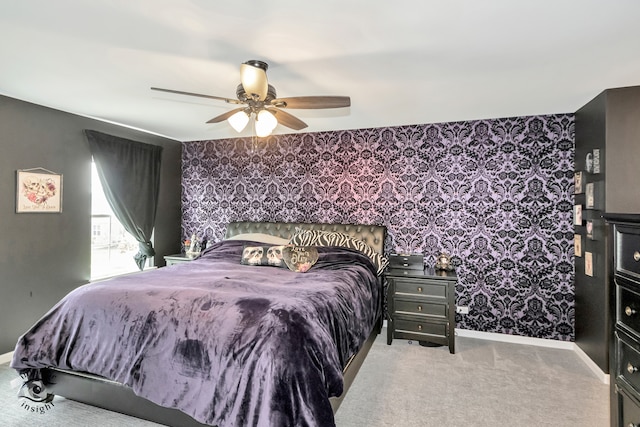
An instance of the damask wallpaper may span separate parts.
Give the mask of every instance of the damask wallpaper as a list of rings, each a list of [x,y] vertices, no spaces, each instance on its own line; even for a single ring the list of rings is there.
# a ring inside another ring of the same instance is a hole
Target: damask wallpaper
[[[183,143],[182,224],[184,237],[196,233],[214,241],[221,238],[228,222],[235,220],[362,223],[385,224],[388,228],[387,251],[424,253],[427,262],[434,264],[437,255],[443,251],[452,254],[459,278],[456,290],[457,305],[469,306],[469,314],[457,315],[457,328],[569,341],[574,339],[573,236],[572,213],[573,200],[574,118],[572,114],[552,115],[273,136],[253,142],[251,137]]]

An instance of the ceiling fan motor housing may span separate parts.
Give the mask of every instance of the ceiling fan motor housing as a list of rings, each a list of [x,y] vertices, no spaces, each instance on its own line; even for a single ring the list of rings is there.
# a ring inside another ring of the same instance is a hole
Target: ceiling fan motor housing
[[[238,84],[236,91],[236,96],[240,101],[245,102],[252,99],[248,97],[242,84]],[[263,102],[264,103],[269,103],[271,100],[276,99],[277,96],[275,87],[269,84],[268,87],[267,94]]]

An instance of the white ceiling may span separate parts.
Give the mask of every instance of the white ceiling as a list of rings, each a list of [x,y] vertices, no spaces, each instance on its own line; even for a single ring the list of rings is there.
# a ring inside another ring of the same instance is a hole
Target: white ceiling
[[[312,2],[293,0],[0,0],[0,94],[69,112],[138,128],[182,141],[226,138],[239,136],[226,122],[211,125],[204,122],[235,107],[221,101],[150,91],[150,86],[235,98],[240,63],[253,58],[269,63],[268,78],[280,97],[314,95],[350,95],[351,108],[324,110],[287,110],[310,125],[301,132],[350,129],[530,115],[574,112],[606,88],[640,85],[640,1],[636,0],[324,0]],[[278,125],[274,133],[293,133],[290,129]]]

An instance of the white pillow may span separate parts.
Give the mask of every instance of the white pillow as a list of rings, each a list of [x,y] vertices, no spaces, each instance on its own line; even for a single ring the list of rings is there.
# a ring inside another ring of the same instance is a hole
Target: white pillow
[[[289,243],[289,239],[279,237],[268,234],[260,233],[243,233],[228,238],[225,240],[245,240],[258,242],[277,245],[286,245]]]

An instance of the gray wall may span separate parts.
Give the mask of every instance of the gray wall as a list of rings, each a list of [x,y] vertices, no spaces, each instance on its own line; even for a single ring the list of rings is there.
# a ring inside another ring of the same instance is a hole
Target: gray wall
[[[576,124],[575,153],[575,169],[583,173],[582,192],[574,195],[574,204],[583,206],[583,225],[574,226],[575,233],[581,236],[581,255],[574,258],[575,272],[575,315],[576,343],[605,373],[609,373],[609,347],[613,331],[613,325],[609,310],[610,303],[609,268],[607,249],[606,227],[604,221],[600,219],[603,211],[609,208],[603,203],[604,195],[596,194],[601,199],[597,205],[598,209],[586,209],[586,197],[584,190],[586,183],[602,184],[609,171],[602,162],[600,174],[587,173],[586,160],[587,154],[596,149],[600,149],[600,156],[604,157],[609,148],[605,135],[606,125],[606,92],[603,92],[578,110],[575,115]],[[593,253],[593,276],[586,276],[585,271],[585,255],[587,251]],[[585,221],[593,221],[598,240],[591,240],[586,237]]]
[[[181,144],[177,141],[119,126],[0,96],[0,247],[0,354],[12,351],[18,337],[69,291],[88,282],[90,275],[91,191],[91,157],[83,129],[91,129],[134,140],[163,146],[160,197],[155,231],[156,265],[164,265],[163,255],[178,252],[180,247],[180,216]],[[42,167],[63,175],[63,212],[56,214],[15,214],[16,170]]]

